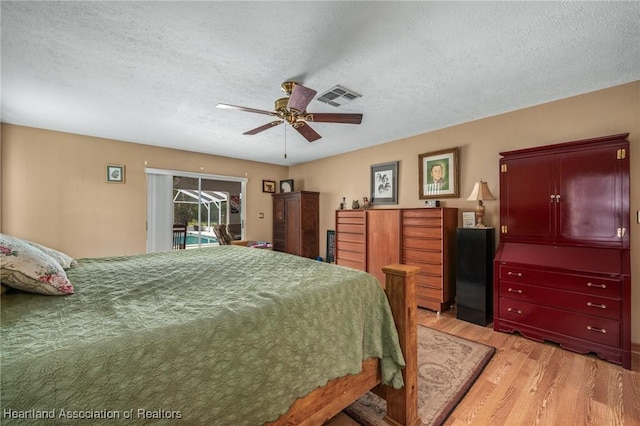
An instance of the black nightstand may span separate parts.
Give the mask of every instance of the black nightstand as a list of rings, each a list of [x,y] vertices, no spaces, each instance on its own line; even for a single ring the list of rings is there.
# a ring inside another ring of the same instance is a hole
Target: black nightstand
[[[494,228],[479,229],[475,228],[457,228],[456,299],[457,310],[456,318],[484,326],[493,321],[493,302],[492,298],[493,282],[494,232]]]

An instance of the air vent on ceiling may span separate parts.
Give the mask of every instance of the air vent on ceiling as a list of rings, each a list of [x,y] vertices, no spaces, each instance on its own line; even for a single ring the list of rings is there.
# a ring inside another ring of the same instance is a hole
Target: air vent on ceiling
[[[332,88],[321,94],[317,99],[317,100],[328,104],[335,107],[339,107],[362,96],[341,86],[337,85]]]

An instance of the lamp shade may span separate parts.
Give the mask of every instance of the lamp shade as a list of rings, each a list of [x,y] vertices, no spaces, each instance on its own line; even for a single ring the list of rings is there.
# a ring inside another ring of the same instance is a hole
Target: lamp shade
[[[488,187],[487,182],[480,181],[475,183],[471,195],[466,199],[469,201],[495,200],[496,199],[491,192]]]

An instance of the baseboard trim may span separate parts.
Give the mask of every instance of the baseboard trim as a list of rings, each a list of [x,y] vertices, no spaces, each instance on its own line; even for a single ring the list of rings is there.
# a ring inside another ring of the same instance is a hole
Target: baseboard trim
[[[635,353],[640,354],[640,343],[631,342],[631,352]]]

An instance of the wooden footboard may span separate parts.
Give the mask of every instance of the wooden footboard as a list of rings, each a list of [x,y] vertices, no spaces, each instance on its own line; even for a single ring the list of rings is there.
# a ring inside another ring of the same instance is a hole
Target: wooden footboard
[[[321,425],[337,414],[366,392],[375,388],[375,392],[387,400],[387,412],[384,420],[389,424],[413,426],[419,424],[417,413],[417,312],[415,275],[420,271],[418,267],[396,264],[381,268],[386,275],[385,290],[395,321],[399,336],[399,342],[405,358],[406,368],[402,371],[405,385],[402,389],[394,389],[388,386],[380,385],[381,378],[377,359],[364,360],[362,373],[342,377],[332,380],[324,386],[313,391],[304,397],[297,400],[288,412],[270,425]]]

